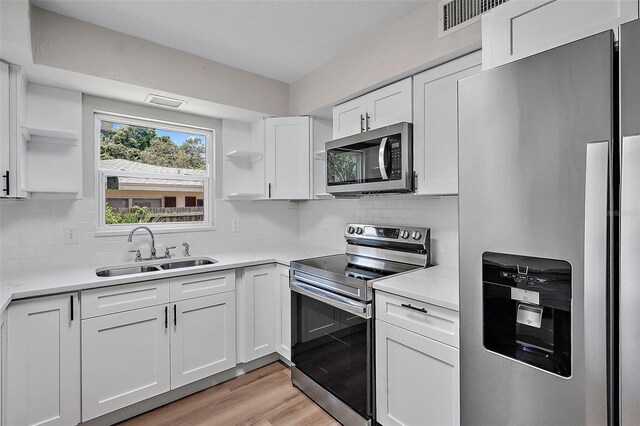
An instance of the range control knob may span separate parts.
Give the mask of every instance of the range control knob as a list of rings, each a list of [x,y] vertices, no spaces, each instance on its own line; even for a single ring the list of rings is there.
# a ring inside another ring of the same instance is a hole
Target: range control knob
[[[357,227],[356,229],[356,233],[357,235],[361,235],[363,233],[363,229],[361,227]]]
[[[400,234],[401,238],[406,239],[408,239],[410,235],[410,232],[406,230],[402,230]]]
[[[353,234],[355,232],[355,228],[352,226],[348,226],[347,231],[348,234]]]
[[[422,236],[422,234],[420,232],[416,231],[415,230],[412,234],[412,238],[415,240],[419,240]]]

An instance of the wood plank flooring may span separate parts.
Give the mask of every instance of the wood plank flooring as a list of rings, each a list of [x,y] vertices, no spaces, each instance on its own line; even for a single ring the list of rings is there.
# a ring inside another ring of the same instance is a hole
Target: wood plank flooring
[[[218,425],[222,426],[243,425],[268,426],[289,425],[302,426],[306,425],[331,426],[340,426],[333,418],[300,391],[292,386],[289,368],[279,361],[246,374],[120,423],[121,426]]]

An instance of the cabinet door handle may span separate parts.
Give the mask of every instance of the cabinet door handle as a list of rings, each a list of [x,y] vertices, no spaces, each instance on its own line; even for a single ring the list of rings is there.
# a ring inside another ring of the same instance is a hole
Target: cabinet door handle
[[[74,321],[74,296],[72,295],[70,295],[70,321]]]
[[[366,130],[369,131],[370,129],[370,117],[369,113],[366,113]]]
[[[165,313],[164,323],[165,321],[165,329],[168,329],[168,308],[169,307],[165,306],[164,315]]]
[[[2,190],[4,191],[8,197],[10,194],[10,174],[8,169],[5,174],[4,174],[1,176],[5,179],[5,183],[6,187]]]
[[[174,327],[178,326],[177,325],[177,306],[175,303],[173,307],[174,321]]]
[[[428,313],[427,309],[425,308],[421,308],[413,306],[410,304],[404,304],[404,303],[400,306],[407,308],[418,311],[424,313]]]
[[[365,119],[363,114],[361,114],[360,117],[360,127],[361,133],[365,131],[364,123]]]
[[[272,195],[272,187],[271,183],[268,183],[268,198],[270,199]]]

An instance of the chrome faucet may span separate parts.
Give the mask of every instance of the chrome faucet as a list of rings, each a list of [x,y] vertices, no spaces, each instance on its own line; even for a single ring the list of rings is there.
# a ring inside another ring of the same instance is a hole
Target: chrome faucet
[[[151,238],[151,249],[150,258],[146,259],[139,259],[142,260],[146,260],[157,259],[157,255],[155,245],[155,240],[153,232],[147,227],[145,226],[139,226],[135,228],[130,232],[127,242],[132,242],[132,238],[134,233],[139,229],[146,230],[149,234]],[[139,261],[138,255],[135,261]]]

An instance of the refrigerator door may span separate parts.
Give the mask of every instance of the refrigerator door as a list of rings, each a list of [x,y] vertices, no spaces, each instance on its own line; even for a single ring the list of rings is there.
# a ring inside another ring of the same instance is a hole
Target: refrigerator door
[[[469,425],[565,425],[607,424],[607,286],[608,166],[613,130],[613,32],[606,32],[477,75],[459,83],[459,181],[461,360],[461,423]],[[483,269],[487,253],[496,253],[495,259],[509,260]],[[571,359],[560,366],[543,362],[546,355],[551,361],[555,351],[563,351],[556,359]],[[571,265],[561,271],[547,270],[549,264]],[[553,288],[562,288],[563,298],[553,299]],[[495,311],[501,309],[504,321],[495,321]],[[524,311],[536,313],[535,319],[521,315]],[[499,347],[500,351],[486,349]]]
[[[640,362],[638,358],[640,351],[640,222],[640,86],[638,78],[640,74],[640,21],[634,21],[621,26],[620,35],[620,82],[622,154],[621,168],[620,261],[619,337],[620,359],[620,406],[621,424],[627,426],[640,424]]]

